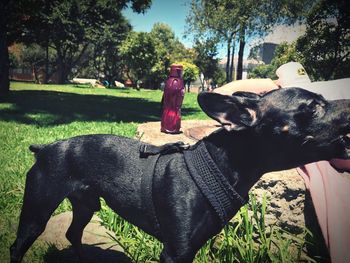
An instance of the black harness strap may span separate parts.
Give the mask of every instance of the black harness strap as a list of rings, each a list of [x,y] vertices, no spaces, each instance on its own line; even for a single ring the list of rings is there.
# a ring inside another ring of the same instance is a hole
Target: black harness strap
[[[244,198],[240,196],[214,162],[207,150],[204,142],[200,140],[195,146],[184,152],[184,156],[186,164],[193,179],[202,193],[204,195],[219,217],[223,226],[227,223],[238,210],[243,205],[247,202]]]
[[[155,170],[158,160],[161,155],[169,154],[177,152],[181,152],[190,146],[181,142],[177,142],[175,143],[169,143],[162,146],[156,146],[144,143],[141,143],[139,150],[140,154],[140,158],[145,160],[145,162],[143,174],[141,184],[142,204],[146,213],[147,213],[149,218],[155,223],[155,231],[157,236],[161,237],[160,225],[158,220],[153,201],[153,178]]]
[[[145,162],[143,174],[141,181],[141,191],[142,205],[144,209],[145,212],[150,220],[154,222],[154,224],[156,235],[160,237],[160,225],[158,219],[156,215],[155,209],[153,201],[153,177],[156,165],[160,155],[158,154],[156,155],[149,155],[148,157],[144,157],[146,162]]]
[[[240,196],[217,166],[211,157],[203,141],[201,141],[192,147],[179,142],[166,144],[162,146],[155,146],[147,144],[141,144],[139,149],[140,153],[140,158],[145,159],[145,169],[142,178],[141,186],[142,198],[142,204],[148,216],[155,224],[155,229],[156,233],[160,238],[160,225],[156,213],[153,201],[153,178],[158,159],[162,155],[178,152],[182,152],[184,155],[185,162],[192,178],[202,193],[208,201],[220,219],[222,226],[224,226],[247,200]]]
[[[149,156],[152,155],[160,154],[164,155],[165,154],[169,154],[177,152],[181,152],[189,148],[190,147],[189,145],[182,142],[177,142],[173,143],[168,143],[161,146],[157,146],[144,143],[141,144],[139,149],[140,153],[140,157],[144,158]]]

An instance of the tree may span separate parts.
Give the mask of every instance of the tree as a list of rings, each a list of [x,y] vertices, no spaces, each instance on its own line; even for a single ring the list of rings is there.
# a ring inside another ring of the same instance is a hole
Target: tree
[[[33,44],[29,46],[23,46],[21,60],[21,65],[18,65],[24,68],[31,68],[34,73],[35,81],[36,83],[40,83],[44,80],[43,79],[40,75],[40,68],[44,65],[45,61],[45,53],[43,49],[39,46],[37,44]]]
[[[291,44],[283,43],[276,48],[275,54],[270,64],[266,65],[261,65],[253,69],[249,74],[250,77],[264,77],[275,78],[275,72],[279,66],[291,61],[296,61],[301,63],[305,68],[309,76],[313,80],[327,80],[341,78],[350,77],[350,49],[350,19],[349,13],[350,7],[348,1],[331,1],[323,0],[317,2],[307,16],[306,23],[306,31],[304,35],[299,38],[296,42]]]
[[[273,59],[272,59],[270,64],[265,65],[265,64],[255,67],[248,73],[250,78],[267,78],[276,79],[277,77],[275,73],[278,68],[282,65],[289,62],[293,61],[298,62],[302,64],[304,63],[304,58],[302,54],[296,50],[296,43],[289,44],[286,42],[284,42],[279,45],[276,48]]]
[[[214,73],[212,77],[212,82],[215,87],[219,87],[223,85],[224,85],[225,81],[225,71],[219,67],[218,67]]]
[[[251,37],[257,35],[261,35],[269,31],[271,27],[278,23],[290,23],[299,18],[304,16],[304,12],[310,8],[312,1],[308,0],[283,1],[275,0],[274,1],[268,0],[257,1],[251,0],[242,1],[238,0],[217,0],[213,1],[207,0],[192,0],[191,12],[187,19],[190,30],[195,32],[197,36],[205,34],[217,37],[218,41],[224,41],[227,45],[227,52],[226,79],[230,82],[230,68],[229,70],[231,44],[237,34],[239,38],[238,65],[237,66],[237,80],[242,78],[244,49],[247,37]]]
[[[157,61],[157,56],[156,45],[149,33],[143,32],[130,32],[126,39],[123,42],[120,48],[120,52],[125,66],[125,70],[128,77],[135,85],[139,81],[145,81],[151,73],[152,68],[156,66]]]
[[[148,86],[152,88],[157,88],[161,85],[159,84],[166,79],[168,72],[170,66],[172,61],[172,53],[175,47],[175,40],[176,42],[175,34],[169,25],[162,23],[155,23],[152,28],[151,33],[150,31],[150,36],[154,42],[156,51],[156,61],[155,65],[151,68],[150,74],[147,78]]]
[[[178,61],[185,61],[191,63],[193,60],[193,55],[190,50],[185,48],[185,47],[176,37],[174,32],[170,26],[164,23],[155,23],[152,28],[150,34],[156,46],[157,60],[156,64],[151,68],[151,73],[148,78],[148,86],[152,88],[158,88],[162,82],[166,79],[169,71],[170,65]]]
[[[100,32],[93,29],[104,27],[102,25],[112,25],[120,22],[121,10],[130,4],[132,9],[136,12],[143,12],[151,5],[151,0],[99,0],[95,1],[91,0],[86,1],[70,0],[59,1],[39,0],[9,0],[5,1],[0,1],[0,68],[2,73],[0,76],[0,90],[1,94],[7,93],[9,89],[8,74],[9,69],[8,54],[7,48],[14,42],[24,42],[28,44],[36,43],[46,49],[46,57],[48,57],[49,46],[53,48],[56,56],[56,68],[59,73],[60,82],[64,82],[74,66],[78,65],[79,61],[84,55],[89,43],[92,39],[93,34]]]
[[[123,66],[122,58],[118,48],[126,38],[128,33],[132,28],[122,15],[121,15],[110,21],[110,23],[106,23],[99,28],[94,29],[93,40],[91,46],[91,52],[89,61],[90,61],[93,67],[93,72],[97,73],[96,79],[102,76],[106,80],[111,84],[116,80],[120,80],[124,77],[122,76]],[[116,24],[115,20],[118,18],[118,22]]]
[[[8,93],[9,89],[9,60],[8,47],[6,39],[6,29],[5,18],[4,13],[0,11],[0,73],[0,97]],[[5,10],[5,2],[1,0],[0,6],[0,10]]]
[[[209,40],[203,42],[197,41],[195,44],[194,48],[197,54],[196,59],[195,57],[194,62],[204,77],[204,81],[208,81],[208,80],[213,78],[218,70],[218,60],[216,57],[218,53],[217,48],[215,44],[215,39],[214,41],[209,39]],[[204,84],[202,81],[202,88],[204,91]]]
[[[194,54],[190,49],[186,49],[182,43],[175,37],[175,34],[169,25],[162,23],[155,23],[150,33],[141,32],[137,33],[133,32],[123,44],[120,50],[123,54],[124,64],[127,65],[127,71],[129,79],[135,79],[133,81],[142,80],[143,84],[143,87],[155,89],[160,87],[162,82],[167,78],[170,66],[170,65],[176,61],[181,61],[192,62]],[[140,57],[141,54],[144,57]]]
[[[122,16],[119,5],[114,3],[114,1],[68,1],[50,2],[44,6],[37,16],[44,26],[40,32],[46,32],[47,39],[43,39],[41,34],[38,35],[38,29],[32,30],[28,34],[44,46],[47,42],[55,50],[56,58],[56,68],[58,75],[58,82],[63,83],[67,80],[72,68],[77,67],[81,61],[91,43],[98,43],[97,45],[105,44],[106,49],[103,53],[111,53],[111,46],[115,40],[107,39],[109,37],[118,37],[117,33],[123,36],[124,31],[128,31],[129,27],[125,25],[125,20]],[[111,66],[106,59],[104,65],[104,70],[108,72],[108,65]],[[94,51],[101,52],[101,48],[96,47]],[[47,33],[47,27],[51,28]]]
[[[235,15],[234,16],[235,11],[228,8],[229,2],[219,3],[221,1],[197,0],[192,0],[190,12],[186,19],[188,28],[187,31],[188,34],[195,34],[195,40],[198,41],[205,42],[205,39],[215,40],[216,43],[220,42],[224,42],[227,47],[226,79],[227,83],[231,80],[232,74],[229,72],[233,70],[233,63],[229,63],[233,60],[236,35],[239,29],[238,26],[238,22]],[[231,55],[232,54],[232,59],[230,61]],[[233,52],[231,54],[231,47]]]
[[[341,78],[350,77],[350,2],[345,0],[319,0],[308,16],[306,22],[306,31],[305,35],[298,39],[296,47],[298,51],[302,54],[304,58],[303,65],[310,76],[315,80],[327,80]]]
[[[28,15],[24,16],[27,14],[31,14],[32,10],[34,10],[36,6],[32,3],[32,9],[22,1],[16,1],[7,0],[3,1],[0,1],[0,73],[0,97],[2,97],[9,92],[9,56],[8,47],[17,39],[21,38],[22,26],[22,22],[28,21]]]
[[[176,64],[181,64],[183,67],[183,78],[185,86],[187,86],[187,91],[190,92],[190,88],[191,82],[195,81],[199,76],[199,70],[197,66],[189,62],[183,61],[179,62],[176,62]]]

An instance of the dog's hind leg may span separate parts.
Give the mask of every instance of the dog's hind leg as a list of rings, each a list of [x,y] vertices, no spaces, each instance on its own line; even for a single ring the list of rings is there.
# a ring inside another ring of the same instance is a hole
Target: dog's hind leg
[[[84,261],[84,255],[82,251],[82,247],[81,240],[85,226],[89,223],[95,211],[100,210],[100,204],[98,196],[88,191],[80,192],[74,193],[68,197],[72,205],[73,209],[73,217],[72,222],[66,234],[67,239],[69,240],[78,256],[81,261]]]
[[[65,189],[57,182],[47,177],[50,175],[43,174],[35,164],[27,175],[26,184],[23,202],[16,239],[10,249],[11,262],[16,263],[21,261],[23,256],[32,244],[45,229],[47,223],[51,215],[65,197]]]

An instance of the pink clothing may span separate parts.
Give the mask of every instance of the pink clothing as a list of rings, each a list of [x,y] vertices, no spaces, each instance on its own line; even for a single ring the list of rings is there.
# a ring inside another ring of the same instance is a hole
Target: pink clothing
[[[330,165],[330,163],[326,161],[308,164],[298,169],[299,174],[304,178],[306,186],[310,191],[317,216],[325,241],[329,249],[331,258],[333,263],[341,263],[349,262],[348,254],[350,247],[350,173],[340,173]],[[341,167],[350,171],[350,160],[345,161],[341,159]]]
[[[329,162],[325,161],[309,164],[297,169],[304,179],[306,185],[310,192],[320,226],[327,246],[328,246],[332,263],[341,263],[349,262],[348,254],[350,250],[350,173],[340,173],[338,170],[350,172],[350,160],[342,160],[336,159]],[[303,81],[294,81],[290,79],[290,86],[297,86],[322,95],[329,100],[350,99],[350,91],[349,86],[350,82],[350,78],[317,82]],[[305,76],[297,76],[296,79],[305,78]],[[287,76],[293,75],[292,72],[288,72]],[[337,170],[332,167],[332,165],[337,168]]]

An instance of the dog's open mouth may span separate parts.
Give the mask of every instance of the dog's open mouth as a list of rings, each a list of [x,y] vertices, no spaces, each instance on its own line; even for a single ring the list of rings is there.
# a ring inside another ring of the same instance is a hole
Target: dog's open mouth
[[[340,141],[345,148],[346,152],[347,158],[350,158],[350,134],[348,133],[347,135],[341,136]]]
[[[342,136],[341,141],[345,148],[347,148],[349,151],[350,145],[350,132],[349,134]]]
[[[349,157],[350,159],[350,133],[348,133],[344,135],[341,135],[337,138],[332,141],[332,143],[335,143],[339,145],[339,144],[343,147],[344,147],[345,154],[344,158],[348,159]]]

